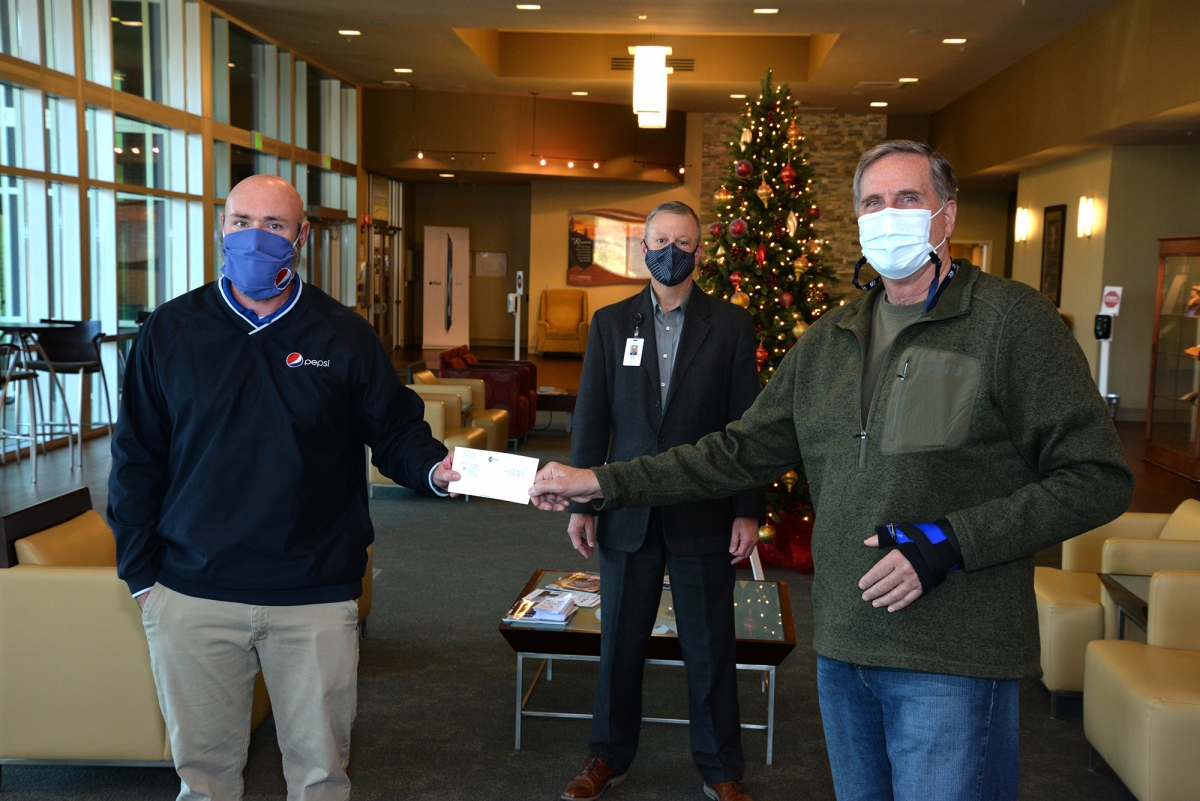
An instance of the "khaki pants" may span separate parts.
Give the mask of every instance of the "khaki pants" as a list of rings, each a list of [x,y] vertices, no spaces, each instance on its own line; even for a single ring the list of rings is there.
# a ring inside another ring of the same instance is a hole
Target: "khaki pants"
[[[181,785],[178,801],[237,801],[243,797],[242,772],[247,759],[254,681],[261,665],[272,704],[290,801],[322,801],[349,798],[350,786],[347,774],[352,723],[356,713],[358,643],[357,601],[294,606],[259,606],[194,598],[155,584],[142,611],[155,681]]]

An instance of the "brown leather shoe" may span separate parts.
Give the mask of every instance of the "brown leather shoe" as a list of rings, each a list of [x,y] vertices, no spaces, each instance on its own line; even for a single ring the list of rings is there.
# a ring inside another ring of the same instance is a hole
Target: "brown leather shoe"
[[[705,795],[715,801],[752,801],[740,782],[735,781],[712,784],[705,782],[703,788]]]
[[[599,798],[607,787],[619,785],[626,778],[626,774],[616,775],[602,759],[593,753],[588,758],[582,771],[570,783],[560,797],[564,801],[593,801]]]

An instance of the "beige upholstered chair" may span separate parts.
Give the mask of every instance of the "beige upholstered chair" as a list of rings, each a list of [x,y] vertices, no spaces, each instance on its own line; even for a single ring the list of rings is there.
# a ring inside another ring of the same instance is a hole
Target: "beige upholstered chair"
[[[487,433],[487,450],[505,451],[508,445],[509,425],[509,410],[497,408],[486,408],[487,387],[483,379],[459,378],[442,380],[429,370],[413,373],[413,382],[409,387],[424,397],[441,393],[458,394],[463,400],[463,417],[465,426],[483,428]],[[464,387],[470,390],[467,394],[461,391]]]
[[[451,393],[423,398],[425,405],[424,421],[430,426],[433,437],[439,440],[449,449],[457,447],[467,447],[477,449],[485,449],[487,444],[487,433],[481,428],[461,426],[461,398],[456,394]],[[396,485],[391,479],[381,473],[373,463],[371,450],[367,448],[368,485],[372,494],[374,485]]]
[[[1200,572],[1167,570],[1154,573],[1150,585],[1147,643],[1124,640],[1095,640],[1088,645],[1085,665],[1084,730],[1088,742],[1105,760],[1139,801],[1182,801],[1200,796]]]
[[[537,325],[538,352],[583,353],[586,349],[588,330],[588,300],[586,291],[575,289],[545,289],[541,298],[541,311]]]

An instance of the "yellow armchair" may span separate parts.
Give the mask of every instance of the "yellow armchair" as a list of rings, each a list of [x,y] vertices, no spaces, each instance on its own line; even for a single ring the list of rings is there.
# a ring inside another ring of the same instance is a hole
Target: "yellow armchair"
[[[435,396],[439,394],[458,394],[463,400],[464,425],[481,428],[487,433],[487,449],[497,451],[507,450],[509,427],[509,412],[505,409],[496,408],[492,409],[486,408],[487,387],[483,379],[457,378],[442,380],[428,369],[413,373],[410,388],[424,397]]]
[[[1086,656],[1084,706],[1084,733],[1092,748],[1099,753],[1139,801],[1171,801],[1195,798],[1200,784],[1200,571],[1167,570],[1154,573],[1150,584],[1147,643],[1124,640],[1095,640],[1088,645]]]
[[[547,289],[542,292],[537,339],[539,352],[582,353],[586,350],[588,331],[588,300],[586,291],[574,289]]]

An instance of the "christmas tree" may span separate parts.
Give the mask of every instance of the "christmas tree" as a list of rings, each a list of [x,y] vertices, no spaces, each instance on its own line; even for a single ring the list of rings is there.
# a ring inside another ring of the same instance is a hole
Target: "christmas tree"
[[[747,104],[728,143],[731,158],[714,197],[714,217],[698,278],[702,290],[748,309],[754,319],[759,344],[756,353],[761,385],[765,386],[790,348],[801,338],[811,323],[829,308],[832,274],[822,263],[823,242],[813,227],[820,216],[804,136],[796,118],[798,104],[787,85],[773,86],[769,70],[757,100]],[[768,488],[768,523],[760,531],[762,557],[777,565],[807,569],[811,567],[809,547],[812,519],[811,499],[802,473],[791,471]]]

